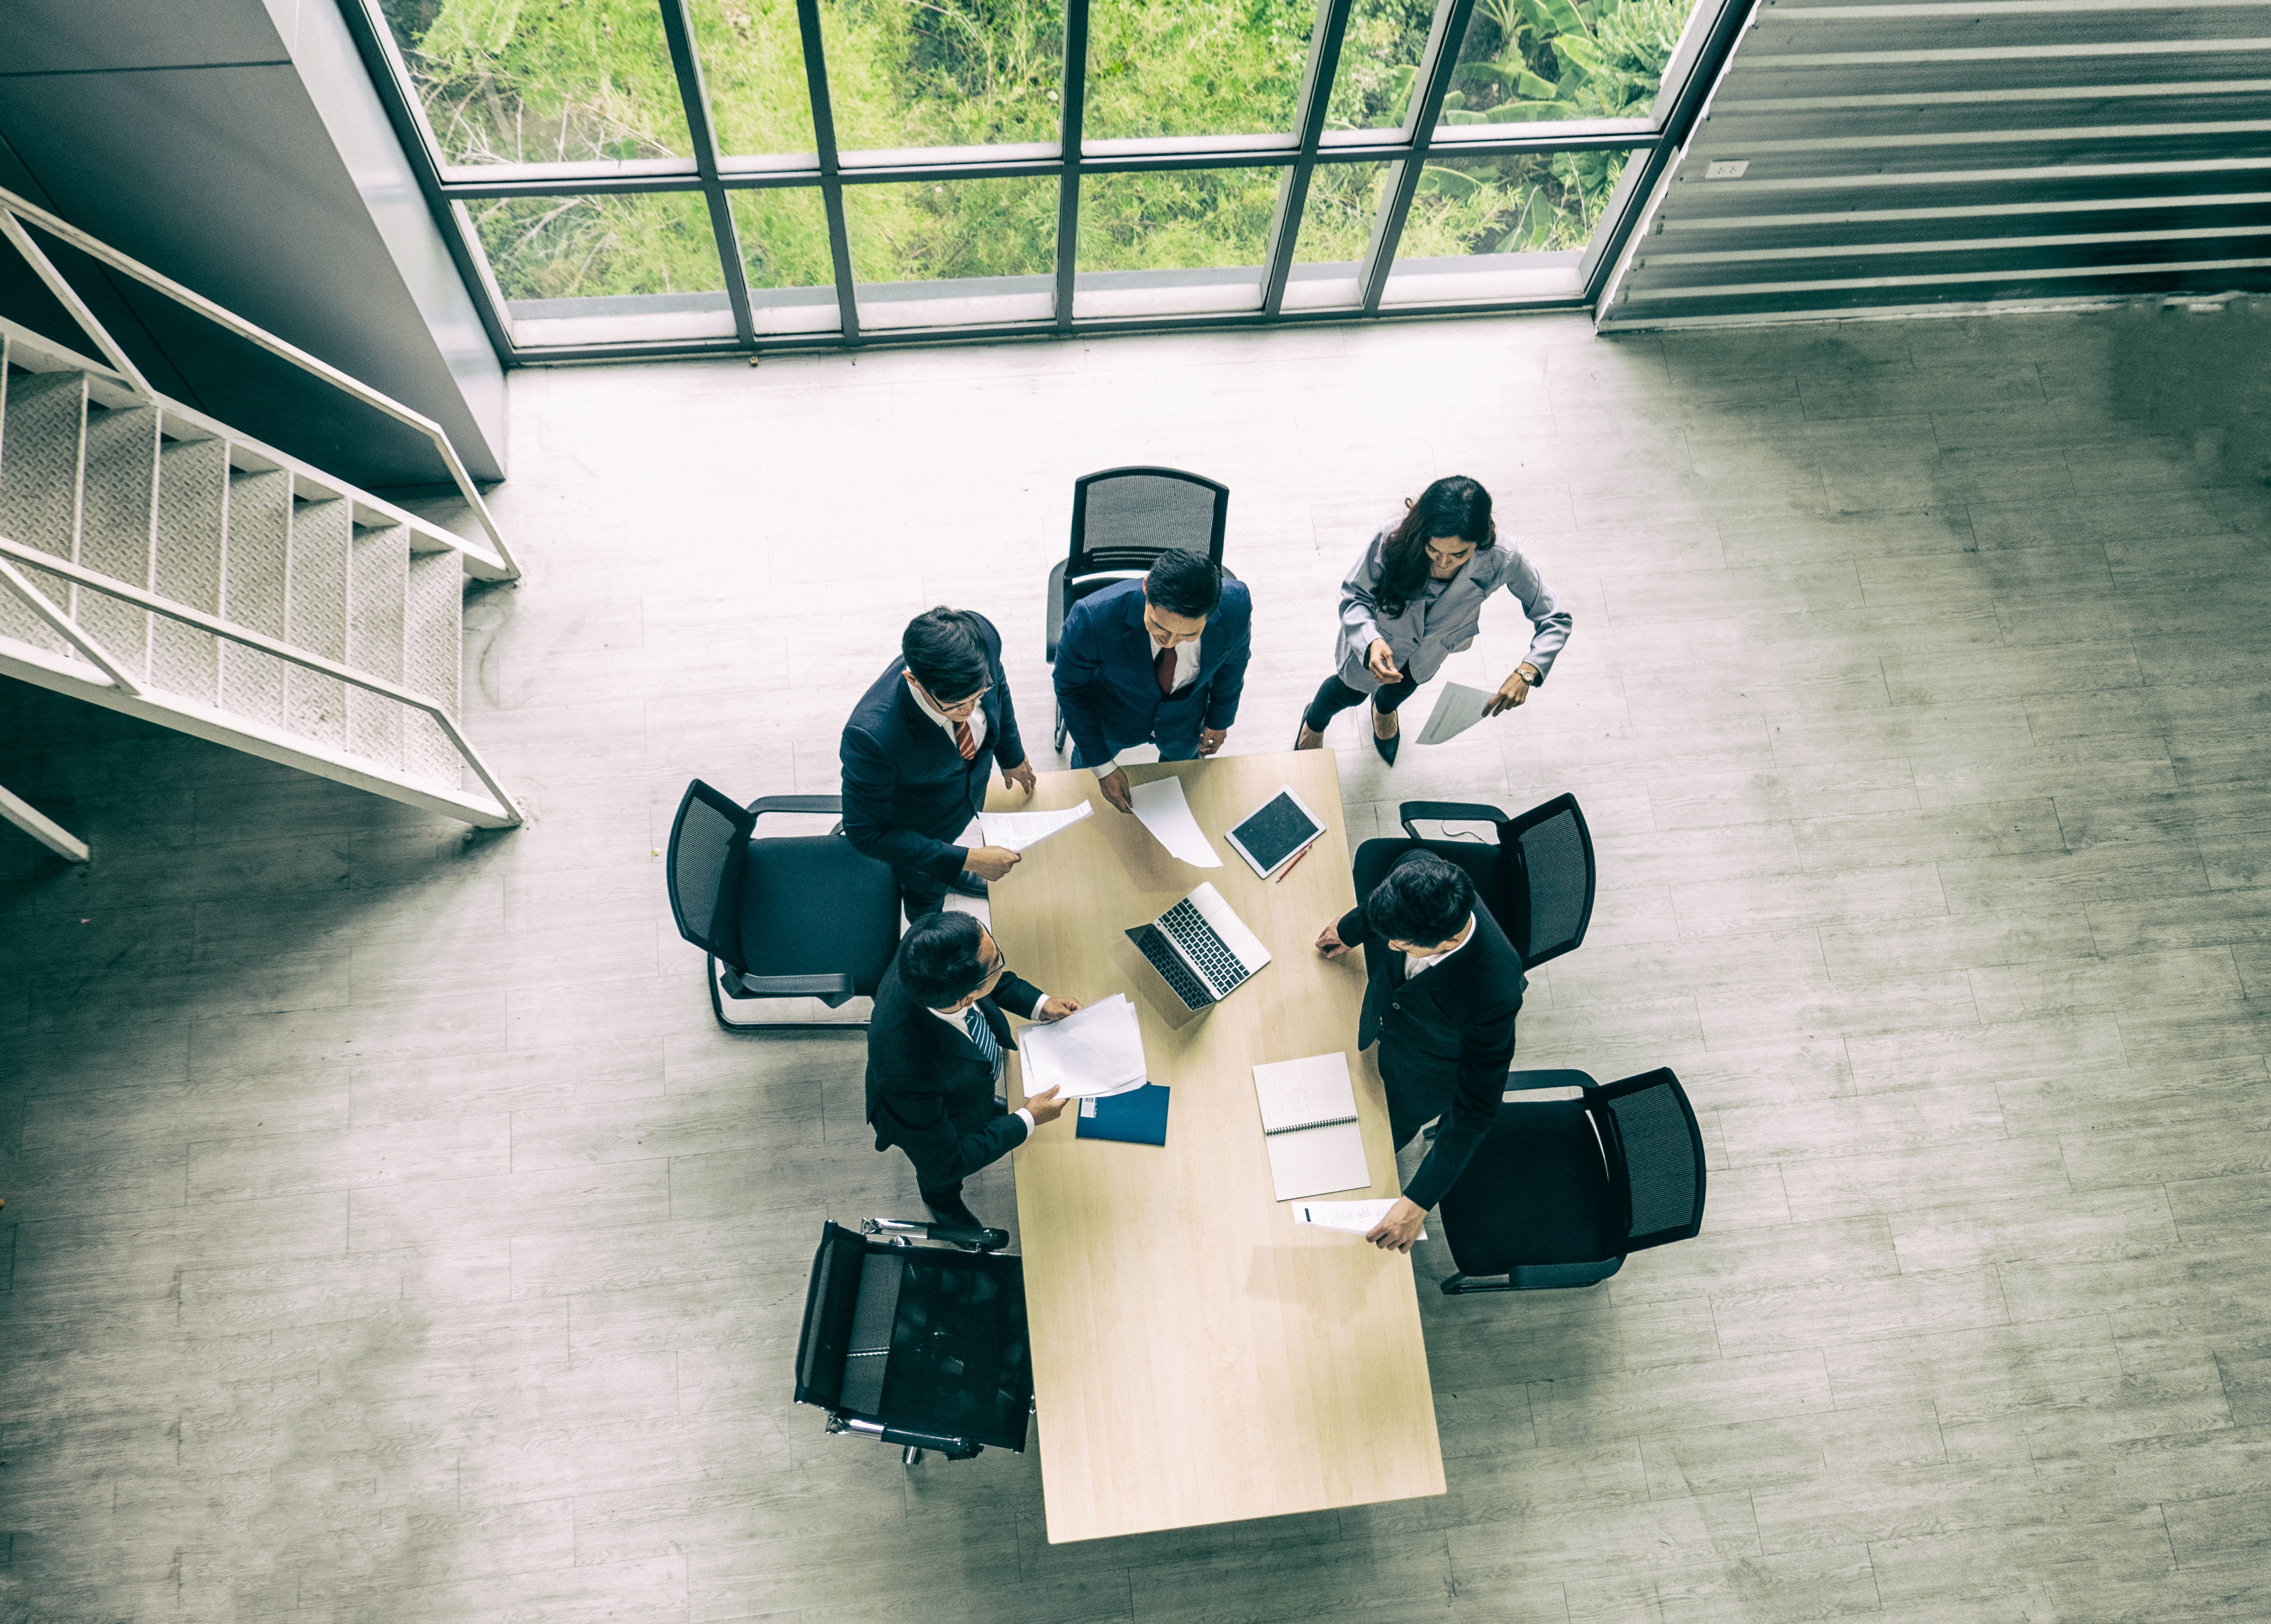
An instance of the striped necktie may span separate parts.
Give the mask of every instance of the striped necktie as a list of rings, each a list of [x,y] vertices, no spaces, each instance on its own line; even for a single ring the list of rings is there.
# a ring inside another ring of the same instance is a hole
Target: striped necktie
[[[974,759],[976,746],[973,732],[967,721],[957,721],[953,724],[955,742],[962,759],[967,762]]]
[[[1002,1051],[977,1005],[973,1004],[964,1011],[964,1023],[968,1037],[981,1056],[993,1069],[997,1077],[1002,1067]]]

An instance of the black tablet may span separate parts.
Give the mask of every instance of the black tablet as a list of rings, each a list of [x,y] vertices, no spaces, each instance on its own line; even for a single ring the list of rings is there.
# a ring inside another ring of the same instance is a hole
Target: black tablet
[[[1291,860],[1324,831],[1324,825],[1288,786],[1226,834],[1226,838],[1262,878],[1268,878]]]

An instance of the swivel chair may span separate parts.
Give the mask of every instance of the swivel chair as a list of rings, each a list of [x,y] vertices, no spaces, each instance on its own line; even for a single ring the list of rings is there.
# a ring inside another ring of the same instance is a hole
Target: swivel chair
[[[841,815],[840,797],[771,795],[741,807],[702,780],[689,785],[675,816],[668,846],[666,877],[674,919],[682,937],[708,954],[706,977],[713,1015],[720,1026],[731,1032],[863,1029],[867,1022],[774,1021],[731,1017],[725,1002],[811,997],[834,1009],[857,996],[872,996],[897,950],[900,919],[897,885],[890,867],[854,851],[838,827],[824,836],[756,838],[756,823],[766,814]]]
[[[1067,614],[1083,598],[1124,580],[1142,578],[1160,553],[1178,548],[1204,552],[1217,566],[1222,564],[1229,492],[1226,486],[1190,473],[1159,466],[1127,466],[1092,473],[1075,480],[1069,555],[1052,568],[1046,587],[1046,660],[1054,665]],[[1054,711],[1053,745],[1061,755],[1068,734],[1062,716]]]
[[[1426,801],[1405,802],[1398,811],[1408,838],[1371,839],[1359,846],[1353,861],[1355,889],[1360,903],[1410,852],[1424,850],[1464,868],[1473,881],[1479,898],[1529,969],[1575,949],[1583,941],[1595,897],[1597,875],[1589,829],[1574,795],[1565,793],[1513,818],[1484,804]],[[1413,824],[1420,821],[1485,821],[1495,826],[1497,842],[1420,838]]]
[[[1575,1070],[1512,1071],[1492,1128],[1439,1206],[1441,1225],[1458,1270],[1440,1285],[1445,1294],[1590,1286],[1616,1273],[1630,1253],[1693,1237],[1700,1230],[1706,1198],[1705,1151],[1694,1113],[1676,1076],[1667,1068],[1604,1085]]]
[[[987,1445],[1023,1452],[1032,1404],[1032,1377],[1020,1259],[999,1254],[1009,1239],[1004,1231],[867,1218],[857,1230],[833,1222],[825,1225],[810,1278],[796,1362],[795,1401],[825,1409],[829,1434],[860,1433],[901,1447],[903,1465],[917,1465],[927,1449],[956,1460],[974,1457]]]

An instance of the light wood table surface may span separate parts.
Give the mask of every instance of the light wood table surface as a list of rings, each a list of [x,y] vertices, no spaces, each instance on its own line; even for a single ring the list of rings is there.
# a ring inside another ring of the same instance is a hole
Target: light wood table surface
[[[1136,783],[1174,773],[1224,866],[1194,869],[1172,858],[1134,816],[1113,809],[1087,771],[1043,774],[1031,799],[997,786],[989,808],[1057,808],[1091,800],[1094,816],[1032,849],[991,896],[992,927],[1017,973],[1052,994],[1093,1001],[1121,991],[1137,1007],[1151,1079],[1173,1088],[1165,1147],[1077,1138],[1070,1109],[1015,1153],[1048,1538],[1056,1543],[1444,1493],[1445,1483],[1411,1260],[1344,1233],[1299,1225],[1273,1192],[1251,1067],[1341,1049],[1350,1056],[1372,1186],[1320,1199],[1392,1196],[1399,1191],[1382,1089],[1371,1057],[1353,1048],[1364,974],[1359,955],[1329,964],[1311,946],[1320,927],[1352,905],[1351,868],[1333,755],[1321,750],[1129,768]],[[1152,919],[1204,880],[1211,883],[1273,954],[1270,965],[1211,1009],[1192,1016],[1166,991],[1123,932]],[[1281,883],[1262,883],[1221,834],[1289,784],[1330,828]]]

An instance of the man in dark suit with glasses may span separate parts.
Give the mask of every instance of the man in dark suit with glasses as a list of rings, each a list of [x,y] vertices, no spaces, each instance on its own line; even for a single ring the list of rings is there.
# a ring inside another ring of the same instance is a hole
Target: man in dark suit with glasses
[[[916,616],[903,633],[902,652],[859,701],[843,732],[840,745],[844,830],[855,850],[893,866],[909,920],[940,909],[949,888],[980,898],[1020,860],[1016,852],[986,845],[970,850],[957,844],[983,805],[992,766],[999,764],[1005,780],[1030,795],[1035,786],[1001,662],[1001,638],[988,619],[974,612],[940,607]]]
[[[1023,1144],[1037,1126],[1056,1119],[1069,1102],[1051,1090],[1029,1097],[1024,1108],[1010,1114],[1001,1094],[1005,1051],[1016,1047],[1003,1010],[1045,1023],[1062,1018],[1082,1007],[1076,999],[1051,997],[1012,973],[996,941],[973,916],[955,911],[927,914],[912,922],[875,995],[867,1038],[867,1103],[878,1152],[897,1145],[914,1165],[920,1197],[941,1221],[983,1228],[962,1198],[963,1181]]]

